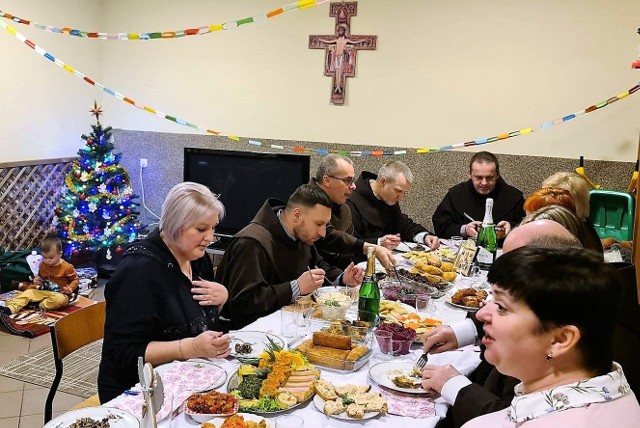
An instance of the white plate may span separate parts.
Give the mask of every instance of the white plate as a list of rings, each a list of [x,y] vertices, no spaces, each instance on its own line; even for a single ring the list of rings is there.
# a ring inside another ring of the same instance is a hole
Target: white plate
[[[413,242],[402,241],[395,249],[394,251],[401,252],[403,253],[416,250],[416,247],[417,249],[419,244],[422,248],[420,251],[429,252],[431,251],[429,247],[425,244],[420,244]]]
[[[415,313],[417,312],[415,308],[415,307],[412,306],[405,303],[400,302],[400,306],[404,309],[409,313]],[[385,299],[381,299],[381,303],[382,301],[393,302],[397,302],[395,301]],[[385,317],[383,316],[385,315],[381,314],[382,317]]]
[[[379,415],[381,412],[370,412],[364,413],[363,419],[356,419],[349,417],[346,412],[335,415],[326,415],[326,416],[337,419],[341,420],[350,421],[359,421],[364,420],[371,419]],[[314,397],[313,402],[316,408],[319,412],[324,414],[323,410],[324,408],[325,400],[320,397],[317,393]]]
[[[285,348],[285,341],[278,336],[268,333],[256,331],[234,331],[229,333],[231,340],[230,346],[231,350],[230,355],[238,359],[257,359],[267,348],[269,342],[266,337],[270,337],[275,343]],[[251,353],[244,354],[240,354],[235,351],[235,344],[250,343],[252,348]]]
[[[110,428],[140,428],[140,422],[135,416],[125,411],[116,408],[104,407],[86,407],[67,412],[49,421],[43,428],[64,428],[68,427],[82,418],[90,418],[99,421],[107,416]]]
[[[224,384],[227,379],[227,373],[223,368],[215,364],[213,364],[207,361],[197,360],[190,360],[182,362],[173,362],[159,366],[154,369],[157,374],[164,378],[166,373],[173,367],[177,365],[184,367],[188,366],[188,367],[196,372],[200,369],[204,374],[206,368],[214,367],[218,369],[222,372],[221,376],[215,381],[201,388],[192,390],[192,392],[202,392],[216,389]]]
[[[390,370],[398,370],[408,372],[412,371],[414,363],[408,362],[381,362],[371,367],[369,371],[369,377],[378,384],[387,388],[397,391],[412,394],[428,394],[428,392],[421,388],[415,389],[397,387],[392,381],[387,374]]]
[[[243,416],[245,421],[253,421],[259,423],[264,419],[266,423],[266,428],[272,428],[273,426],[272,422],[269,420],[256,415],[251,414],[247,413],[237,413],[237,415]],[[226,417],[217,417],[212,419],[205,421],[213,424],[217,427],[220,427],[223,422],[228,418]]]
[[[452,307],[466,310],[470,312],[475,312],[479,310],[481,308],[479,307],[472,307],[454,303],[449,300],[445,301],[446,304],[452,306]]]

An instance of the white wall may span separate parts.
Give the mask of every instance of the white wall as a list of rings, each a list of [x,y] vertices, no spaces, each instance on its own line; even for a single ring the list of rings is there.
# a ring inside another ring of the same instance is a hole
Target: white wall
[[[575,112],[633,87],[640,79],[640,71],[629,68],[637,53],[639,0],[554,0],[360,0],[356,17],[352,18],[352,34],[378,34],[378,50],[358,53],[357,77],[348,79],[346,106],[330,105],[330,79],[322,75],[323,52],[308,49],[308,34],[331,34],[334,22],[326,4],[230,31],[179,39],[141,42],[87,40],[47,33],[23,26],[16,27],[71,65],[141,103],[223,133],[250,137],[361,144],[370,146],[435,147],[496,135],[532,126]],[[103,122],[117,128],[190,133],[191,129],[166,121],[105,95],[42,59],[4,33],[0,39],[0,55],[12,65],[1,67],[0,161],[75,154],[80,134],[90,131],[91,119],[86,112],[95,97],[101,100],[106,111]],[[63,24],[89,30],[135,32],[180,29],[235,20],[277,8],[289,0],[197,0],[177,2],[168,0],[48,1],[6,1],[5,10],[44,23]],[[640,129],[640,95],[634,95],[604,109],[550,129],[484,146],[493,152],[630,161],[635,160]]]
[[[74,155],[83,144],[80,134],[91,132],[91,117],[89,111],[94,99],[100,99],[98,92],[85,83],[36,53],[5,30],[0,30],[0,162],[52,158]],[[25,1],[7,0],[2,2],[2,12],[9,13],[24,19],[47,25],[71,26],[82,29],[101,27],[98,2],[75,0],[29,0]],[[4,19],[4,21],[57,58],[97,79],[102,79],[101,42],[49,33]]]

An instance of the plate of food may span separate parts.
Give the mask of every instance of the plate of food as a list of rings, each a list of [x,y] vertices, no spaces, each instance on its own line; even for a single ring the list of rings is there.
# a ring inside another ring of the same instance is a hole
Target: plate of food
[[[272,422],[256,415],[245,413],[238,413],[229,417],[217,417],[202,423],[200,428],[240,428],[238,427],[247,428],[272,428],[273,426]]]
[[[480,303],[488,298],[488,293],[484,290],[480,290],[473,288],[463,288],[465,289],[458,290],[446,303],[451,306],[469,311],[476,311],[480,309]]]
[[[239,406],[239,401],[238,397],[232,394],[223,393],[213,390],[203,393],[195,393],[188,397],[183,404],[183,411],[193,419],[198,422],[204,422],[213,418],[223,416],[229,416],[237,413]]]
[[[332,418],[349,421],[370,419],[382,414],[386,414],[388,409],[388,405],[382,396],[378,393],[370,392],[371,385],[351,385],[353,384],[339,386],[323,380],[319,380],[314,387],[316,392],[313,402],[317,410]]]
[[[184,386],[184,389],[193,392],[201,392],[216,389],[224,384],[227,379],[227,374],[225,370],[217,365],[208,361],[196,360],[189,360],[187,361],[177,361],[159,366],[154,369],[156,374],[160,375],[165,384],[172,384],[179,383]]]
[[[229,333],[231,344],[230,342],[231,351],[230,355],[242,362],[257,362],[261,354],[269,347],[270,340],[281,347],[285,347],[285,341],[278,336],[268,333],[256,331],[234,331]]]
[[[260,356],[257,364],[241,364],[237,371],[230,376],[227,389],[239,399],[239,411],[247,413],[260,414],[271,414],[284,412],[299,406],[309,400],[314,395],[313,384],[320,376],[320,371],[307,360],[300,352],[285,350],[274,342],[270,342],[268,348]]]
[[[327,331],[320,331],[314,332],[311,338],[306,338],[300,343],[296,345],[295,349],[304,355],[309,362],[325,369],[346,373],[352,372],[357,370],[366,364],[372,353],[370,346],[370,332],[369,327],[365,327],[364,337],[362,341],[358,341],[349,335],[332,333]]]
[[[383,318],[387,316],[396,316],[407,315],[411,313],[416,313],[415,307],[399,301],[395,301],[383,299],[380,302],[379,311],[380,317]]]
[[[85,425],[88,426],[98,426],[97,424],[103,421],[107,423],[110,428],[140,428],[140,422],[135,416],[125,411],[116,408],[106,407],[87,407],[69,411],[58,416],[49,421],[43,428],[67,428],[74,424],[78,424],[82,421],[88,424],[92,422],[96,425]]]
[[[404,253],[413,251],[418,252],[426,252],[431,251],[429,247],[423,244],[412,242],[405,241],[401,241],[395,249],[395,251]]]
[[[396,391],[412,394],[429,394],[421,386],[421,382],[422,378],[420,373],[414,372],[414,363],[408,362],[395,362],[381,362],[371,367],[369,371],[369,377],[377,384]]]
[[[417,313],[411,313],[407,315],[395,317],[387,317],[386,321],[396,322],[407,328],[412,328],[417,334],[414,340],[414,343],[422,343],[421,339],[424,334],[442,324],[442,321],[426,317],[422,319]]]

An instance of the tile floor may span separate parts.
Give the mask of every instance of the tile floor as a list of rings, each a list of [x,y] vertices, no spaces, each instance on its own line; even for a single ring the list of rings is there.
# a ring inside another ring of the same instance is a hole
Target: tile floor
[[[44,418],[43,414],[45,402],[49,389],[35,385],[0,376],[0,428],[39,428],[43,426]],[[51,346],[49,334],[32,339],[24,338],[0,331],[0,365],[22,355],[47,347]],[[83,398],[64,393],[58,392],[54,400],[53,413],[54,417],[62,413],[83,400]],[[93,297],[94,300],[103,300],[104,287],[99,285]]]

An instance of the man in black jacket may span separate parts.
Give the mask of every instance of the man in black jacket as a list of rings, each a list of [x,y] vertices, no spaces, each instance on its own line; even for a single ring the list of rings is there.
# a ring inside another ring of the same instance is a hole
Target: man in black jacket
[[[479,231],[485,210],[486,198],[493,198],[493,220],[497,222],[497,226],[503,228],[505,235],[522,220],[525,215],[523,207],[524,199],[522,192],[516,188],[507,184],[500,176],[498,158],[490,152],[483,151],[474,154],[470,161],[469,172],[469,180],[451,187],[433,214],[432,220],[436,234],[441,238],[449,238],[453,236],[459,236],[475,238]],[[467,215],[475,220],[470,220]]]
[[[355,236],[363,239],[367,242],[381,245],[391,250],[395,249],[404,241],[414,242],[425,244],[432,249],[438,248],[439,244],[438,237],[421,225],[415,222],[401,211],[399,204],[404,198],[413,183],[413,175],[407,165],[399,161],[391,161],[381,167],[377,176],[373,173],[364,171],[356,182],[356,189],[348,198],[347,203],[351,211]]]
[[[367,254],[367,247],[374,246],[376,258],[386,267],[397,264],[390,250],[381,246],[366,242],[361,238],[353,236],[354,231],[350,209],[346,204],[348,196],[356,189],[353,164],[350,158],[337,154],[329,154],[322,159],[316,171],[316,176],[311,179],[309,186],[323,190],[332,202],[330,222],[327,226],[326,236],[317,240],[315,244],[324,260],[331,265],[344,269],[354,260],[354,253],[360,259]]]

